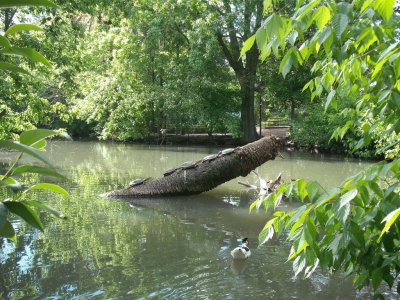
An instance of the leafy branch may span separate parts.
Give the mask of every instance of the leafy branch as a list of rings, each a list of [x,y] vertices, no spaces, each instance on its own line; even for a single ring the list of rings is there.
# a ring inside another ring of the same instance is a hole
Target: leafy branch
[[[56,131],[44,129],[36,129],[21,133],[19,141],[0,141],[0,148],[5,148],[20,151],[17,157],[6,174],[0,176],[0,188],[10,190],[14,196],[12,199],[4,199],[0,204],[0,237],[6,237],[16,242],[15,232],[10,220],[10,215],[15,214],[32,226],[42,231],[44,230],[43,225],[35,210],[36,209],[44,210],[60,218],[65,218],[65,216],[44,204],[38,201],[29,200],[27,197],[28,192],[35,190],[45,190],[60,194],[69,198],[68,192],[58,185],[49,183],[38,183],[26,188],[18,179],[22,174],[37,174],[51,176],[66,179],[62,174],[58,173],[43,153],[47,144],[45,138],[60,135],[60,133]],[[27,154],[32,157],[46,164],[48,166],[26,165],[21,165],[17,166],[23,154]],[[62,136],[66,136],[64,132]]]

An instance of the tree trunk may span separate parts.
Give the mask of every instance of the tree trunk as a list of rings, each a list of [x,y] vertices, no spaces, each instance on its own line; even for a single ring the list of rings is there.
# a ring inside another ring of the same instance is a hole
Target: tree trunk
[[[244,79],[241,83],[241,92],[242,96],[241,109],[241,118],[243,134],[243,142],[248,143],[254,141],[258,138],[255,125],[254,106],[255,89],[254,91],[255,84],[252,80],[248,79]]]
[[[5,9],[4,10],[4,16],[5,14],[4,23],[4,31],[7,31],[12,24],[13,18],[16,12],[16,9],[7,8]]]
[[[224,17],[226,28],[224,32],[220,29],[216,31],[217,40],[227,61],[234,71],[236,76],[239,81],[242,101],[241,106],[241,120],[243,139],[244,143],[255,141],[258,137],[255,126],[254,108],[255,86],[259,54],[255,44],[245,55],[246,56],[244,60],[240,57],[241,43],[238,39],[238,33],[243,36],[244,41],[252,35],[261,25],[263,5],[263,1],[259,0],[253,2],[249,1],[244,2],[243,20],[242,27],[238,27],[233,18],[232,6],[229,0],[222,0],[225,12],[218,10]]]
[[[104,195],[107,197],[126,198],[164,196],[173,195],[185,195],[201,193],[212,189],[225,182],[240,176],[246,176],[254,169],[269,160],[273,160],[277,156],[281,143],[278,137],[267,137],[241,147],[237,147],[232,153],[224,155],[220,155],[213,160],[209,161],[200,160],[196,163],[194,168],[186,169],[179,168],[172,174],[159,178],[147,180],[141,184],[123,189],[110,192]]]

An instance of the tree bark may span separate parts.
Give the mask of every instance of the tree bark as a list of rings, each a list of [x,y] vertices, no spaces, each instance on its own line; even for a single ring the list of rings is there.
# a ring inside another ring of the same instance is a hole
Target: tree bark
[[[242,79],[241,88],[242,99],[241,106],[241,118],[243,130],[243,142],[248,143],[254,141],[258,138],[255,125],[254,106],[255,91],[254,88],[255,82],[248,78]]]
[[[105,197],[124,198],[149,197],[160,196],[182,195],[197,194],[210,190],[225,182],[240,176],[246,176],[254,169],[269,160],[275,159],[281,146],[281,141],[275,136],[264,138],[244,146],[235,148],[235,151],[227,155],[221,155],[210,161],[199,160],[194,168],[188,169],[179,169],[170,175],[159,178],[147,180],[142,184],[110,192],[104,195]]]
[[[12,24],[13,18],[16,12],[16,9],[15,9],[8,8],[4,9],[4,31],[7,31]]]

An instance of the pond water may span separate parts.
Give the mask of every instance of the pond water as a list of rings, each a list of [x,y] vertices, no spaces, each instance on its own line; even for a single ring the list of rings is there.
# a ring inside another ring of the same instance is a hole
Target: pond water
[[[308,279],[294,278],[291,263],[285,262],[290,249],[284,241],[278,241],[262,246],[258,246],[257,237],[268,217],[264,212],[249,212],[248,208],[252,195],[244,190],[236,181],[255,183],[257,178],[253,175],[228,182],[209,192],[196,196],[139,200],[130,202],[101,198],[99,194],[125,186],[134,178],[158,177],[163,170],[189,160],[196,160],[222,149],[215,147],[177,147],[132,145],[92,142],[53,142],[48,147],[49,157],[72,182],[58,182],[68,189],[73,197],[66,199],[48,194],[36,194],[31,196],[45,202],[68,216],[68,220],[59,220],[45,214],[41,215],[46,226],[45,235],[17,220],[12,221],[18,232],[18,241],[16,245],[5,240],[0,241],[0,298],[11,299],[254,299],[349,299],[370,297],[367,292],[359,293],[352,287],[351,280],[338,275],[330,276],[317,272]],[[257,170],[266,178],[275,178],[281,171],[284,179],[297,178],[317,179],[326,187],[336,186],[346,177],[366,167],[367,162],[330,156],[295,153],[283,153],[284,157],[265,164]],[[229,252],[238,244],[237,239],[245,236],[249,237],[252,256],[245,262],[233,264]],[[2,153],[1,161],[9,159],[11,155]]]

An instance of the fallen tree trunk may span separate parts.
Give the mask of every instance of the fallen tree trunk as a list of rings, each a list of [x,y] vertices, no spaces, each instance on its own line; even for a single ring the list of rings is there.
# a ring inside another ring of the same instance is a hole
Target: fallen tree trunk
[[[104,195],[107,197],[126,198],[143,197],[149,197],[171,195],[185,195],[201,193],[212,189],[223,183],[239,176],[246,176],[254,169],[269,160],[273,160],[278,155],[278,151],[281,146],[279,138],[273,136],[271,137],[266,137],[241,147],[221,152],[213,158],[200,160],[192,165],[176,169],[175,171],[161,178],[150,179],[130,187],[110,192]]]

